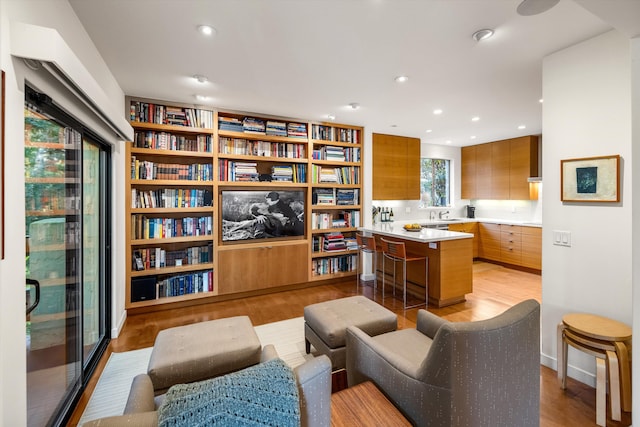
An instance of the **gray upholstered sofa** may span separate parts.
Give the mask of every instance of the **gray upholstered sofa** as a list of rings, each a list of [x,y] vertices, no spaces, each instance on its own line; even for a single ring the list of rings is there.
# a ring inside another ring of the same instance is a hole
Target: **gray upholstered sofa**
[[[311,427],[324,427],[330,425],[331,379],[331,362],[325,355],[310,360],[294,369],[300,398],[301,425]],[[127,403],[123,415],[108,417],[83,423],[83,427],[118,427],[125,426],[148,427],[158,427],[158,417],[157,410],[165,395],[154,396],[153,385],[149,376],[144,373],[134,378]],[[261,363],[278,357],[276,350],[272,345],[268,345],[263,348]]]
[[[467,426],[538,426],[540,398],[540,307],[536,300],[526,300],[491,319],[473,322],[449,322],[424,310],[418,310],[417,329],[405,329],[371,337],[354,326],[347,329],[347,373],[349,387],[371,379],[414,425],[458,427]]]

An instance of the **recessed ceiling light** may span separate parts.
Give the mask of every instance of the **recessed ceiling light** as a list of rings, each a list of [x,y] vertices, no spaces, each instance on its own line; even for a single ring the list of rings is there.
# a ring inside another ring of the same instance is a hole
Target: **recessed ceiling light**
[[[196,94],[195,97],[198,101],[205,101],[209,99],[209,97],[205,95]]]
[[[399,126],[397,124],[393,124],[389,126],[393,128],[395,128]]]
[[[473,139],[472,140],[477,138],[475,137],[477,136],[473,135],[469,137],[471,138],[469,139]]]
[[[197,74],[193,76],[194,79],[200,83],[205,83],[209,80],[208,79],[206,76],[202,75],[199,75]]]
[[[543,98],[540,98],[539,101],[539,103],[543,103]]]
[[[212,26],[206,25],[199,25],[197,28],[200,33],[207,36],[211,36],[215,35],[216,31]]]
[[[446,144],[450,144],[453,142],[450,140],[446,140],[445,142]]]
[[[438,115],[442,114],[443,112],[443,110],[441,109],[435,109],[433,112],[433,114]]]
[[[545,12],[555,6],[560,0],[523,0],[517,7],[517,13],[523,16],[530,16],[539,14]]]
[[[472,36],[473,39],[478,42],[489,38],[494,34],[494,31],[490,29],[482,29],[473,33]]]
[[[526,126],[524,125],[519,125],[518,128],[519,129],[521,130],[526,128]]]
[[[481,119],[477,116],[473,116],[471,120],[475,122],[475,121],[479,121]]]
[[[360,104],[355,102],[351,103],[349,105],[352,109],[356,110],[360,108]]]
[[[426,133],[431,133],[432,131],[432,129],[428,129],[427,128]]]
[[[332,121],[335,120],[336,116],[335,118],[335,115],[332,114],[328,114],[327,117],[327,119]]]
[[[394,78],[395,82],[402,83],[407,81],[409,76],[401,75]]]

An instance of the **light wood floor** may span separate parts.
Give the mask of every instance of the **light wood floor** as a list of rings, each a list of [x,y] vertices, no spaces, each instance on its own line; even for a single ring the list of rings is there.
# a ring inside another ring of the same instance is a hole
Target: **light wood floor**
[[[68,426],[76,426],[111,352],[120,352],[152,346],[158,331],[175,326],[239,315],[248,315],[255,326],[303,315],[303,309],[306,305],[356,294],[355,278],[332,284],[236,300],[220,302],[153,313],[130,315],[119,337],[111,342],[107,351],[79,402]],[[451,321],[473,321],[493,317],[520,301],[531,298],[541,301],[541,276],[514,270],[478,261],[474,264],[473,281],[474,292],[467,296],[466,302],[439,309],[428,307],[430,311]],[[561,390],[554,371],[541,365],[541,427],[589,426],[595,424],[595,389],[569,379],[567,390]],[[387,295],[383,304],[398,315],[399,328],[415,327],[418,308],[402,311],[402,302]],[[380,293],[375,294],[369,284],[360,288],[359,292],[381,303]],[[624,413],[622,422],[607,421],[607,426],[627,426],[631,424],[630,413]]]

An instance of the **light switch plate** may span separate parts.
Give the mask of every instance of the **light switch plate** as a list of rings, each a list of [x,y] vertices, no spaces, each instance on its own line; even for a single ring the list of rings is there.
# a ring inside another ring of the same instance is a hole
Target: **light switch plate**
[[[571,247],[571,231],[553,230],[553,244],[555,245],[562,246]]]

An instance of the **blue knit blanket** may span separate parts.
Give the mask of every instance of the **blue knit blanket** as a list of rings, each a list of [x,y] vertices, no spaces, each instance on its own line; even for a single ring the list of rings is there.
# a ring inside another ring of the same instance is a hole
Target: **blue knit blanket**
[[[300,425],[299,396],[295,376],[291,368],[280,359],[271,360],[224,376],[189,384],[182,384],[171,386],[158,410],[158,421],[160,427],[179,426],[187,427],[202,426],[274,426],[283,427]]]

